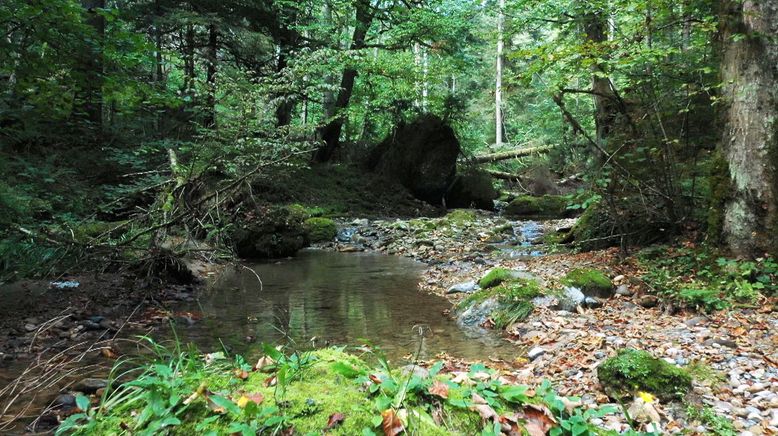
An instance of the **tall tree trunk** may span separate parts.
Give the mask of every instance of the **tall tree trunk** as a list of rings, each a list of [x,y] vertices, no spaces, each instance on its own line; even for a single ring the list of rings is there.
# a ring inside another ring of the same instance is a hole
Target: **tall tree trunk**
[[[778,40],[778,0],[746,1],[730,0],[723,3],[722,21],[723,53],[721,69],[724,96],[728,104],[723,114],[726,121],[721,144],[721,151],[728,164],[730,191],[724,206],[722,235],[729,248],[738,255],[778,254],[778,151]]]
[[[503,64],[503,50],[504,16],[505,0],[499,0],[499,7],[497,25],[497,40],[496,63],[495,105],[495,144],[498,148],[502,146],[503,138],[503,125],[502,102],[502,86]]]
[[[82,5],[86,12],[86,21],[94,30],[96,37],[88,42],[89,46],[84,51],[81,66],[83,70],[80,99],[83,105],[79,110],[85,119],[96,132],[100,132],[102,128],[103,99],[102,95],[103,75],[103,57],[102,48],[105,32],[105,20],[98,10],[105,7],[105,0],[83,0]]]
[[[208,42],[205,55],[207,65],[206,76],[206,83],[207,93],[206,102],[207,110],[204,122],[205,127],[212,128],[216,126],[216,84],[217,62],[218,38],[218,30],[215,23],[211,23],[208,27]]]
[[[185,40],[184,47],[184,90],[186,94],[191,96],[194,88],[195,74],[195,32],[193,24],[186,24],[184,39]]]
[[[340,137],[345,120],[344,110],[348,108],[357,74],[357,70],[353,68],[346,68],[342,74],[339,92],[334,105],[334,119],[320,129],[320,135],[323,143],[315,153],[314,160],[318,162],[326,162],[331,159],[340,144]],[[356,50],[364,48],[366,37],[371,24],[373,17],[369,0],[356,0],[356,24],[352,38],[351,50]]]
[[[598,144],[603,145],[608,136],[614,128],[614,123],[618,113],[617,102],[611,84],[610,80],[605,74],[604,68],[600,65],[593,66],[592,88],[595,110],[596,140]],[[584,19],[584,31],[587,39],[591,44],[595,46],[607,41],[607,31],[608,23],[606,17],[601,12],[587,14]]]

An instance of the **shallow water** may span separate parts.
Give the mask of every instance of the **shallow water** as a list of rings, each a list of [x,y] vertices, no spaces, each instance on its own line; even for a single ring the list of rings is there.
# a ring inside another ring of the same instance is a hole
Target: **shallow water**
[[[424,265],[405,258],[367,253],[342,253],[307,250],[299,253],[297,257],[272,263],[249,264],[230,268],[199,296],[199,303],[192,303],[182,308],[204,318],[193,322],[179,321],[176,332],[183,340],[197,343],[203,350],[218,350],[223,342],[230,352],[252,355],[260,342],[293,341],[300,349],[315,346],[346,344],[355,345],[365,342],[378,347],[392,360],[419,353],[421,358],[431,358],[442,352],[466,359],[510,358],[512,354],[506,342],[493,333],[482,330],[464,330],[443,313],[452,306],[445,298],[421,292],[417,287]],[[419,336],[420,327],[424,337]]]

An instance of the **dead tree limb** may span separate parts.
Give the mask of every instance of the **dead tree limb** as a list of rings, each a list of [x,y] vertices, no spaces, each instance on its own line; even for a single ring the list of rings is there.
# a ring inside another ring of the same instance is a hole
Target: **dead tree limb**
[[[501,152],[475,156],[473,161],[476,163],[489,163],[522,157],[534,154],[544,153],[555,147],[552,145],[541,146],[522,148]]]

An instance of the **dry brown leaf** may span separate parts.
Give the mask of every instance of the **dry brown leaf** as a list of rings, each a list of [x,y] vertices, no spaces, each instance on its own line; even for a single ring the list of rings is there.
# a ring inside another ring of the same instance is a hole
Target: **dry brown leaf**
[[[382,427],[385,436],[396,436],[404,431],[404,427],[402,421],[392,409],[388,409],[381,413],[383,419],[382,423]]]
[[[531,436],[544,436],[555,426],[556,422],[548,408],[544,406],[527,405],[519,416],[527,422],[523,425]]]
[[[246,380],[249,376],[249,374],[247,371],[240,369],[236,369],[234,372],[235,377],[236,377],[242,380]]]
[[[256,371],[262,371],[269,366],[273,365],[275,363],[273,359],[267,356],[262,356],[258,361],[253,368],[255,372]]]
[[[437,396],[444,399],[448,399],[449,390],[449,386],[446,384],[438,380],[434,380],[433,384],[429,389],[429,393]]]
[[[370,373],[369,378],[373,383],[377,384],[381,384],[382,382],[381,378],[377,375],[373,374],[371,374]]]
[[[114,360],[119,358],[119,354],[111,348],[107,347],[108,348],[102,348],[101,351],[101,355],[106,358]]]
[[[472,406],[472,409],[478,412],[481,417],[485,420],[494,419],[498,419],[499,417],[492,407],[487,404],[476,404]]]
[[[277,383],[277,379],[275,375],[269,377],[264,380],[264,386],[267,387],[271,387],[276,385]]]
[[[327,425],[324,429],[325,431],[330,430],[342,424],[345,419],[345,418],[344,414],[340,413],[333,413],[328,419]]]

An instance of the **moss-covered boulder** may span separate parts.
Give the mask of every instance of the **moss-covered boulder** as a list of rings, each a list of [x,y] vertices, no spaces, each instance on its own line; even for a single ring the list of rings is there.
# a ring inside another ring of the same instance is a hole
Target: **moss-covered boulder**
[[[498,198],[499,194],[494,187],[492,177],[487,173],[483,171],[474,169],[463,171],[463,172],[456,177],[451,187],[446,195],[446,206],[452,208],[475,208],[489,210],[494,210],[494,200]]]
[[[518,217],[536,217],[559,218],[569,216],[572,211],[567,209],[567,200],[564,196],[546,195],[538,197],[528,195],[524,195],[515,198],[508,204],[504,210],[505,216]]]
[[[539,282],[533,279],[512,278],[488,289],[483,289],[469,296],[460,302],[457,308],[457,319],[459,323],[467,326],[480,325],[491,319],[497,329],[503,329],[516,322],[526,318],[534,311],[533,299],[543,295]]]
[[[462,209],[458,209],[449,212],[441,219],[440,224],[448,226],[454,225],[460,227],[466,226],[475,222],[477,218],[476,212],[472,210]]]
[[[599,270],[586,268],[571,270],[562,280],[563,284],[580,289],[583,294],[590,297],[609,298],[613,296],[614,292],[614,287],[612,282],[609,277]]]
[[[504,268],[498,267],[491,270],[483,277],[481,279],[478,284],[482,289],[486,289],[494,287],[500,285],[500,284],[513,278],[513,271]]]
[[[305,232],[307,241],[311,243],[325,242],[333,240],[337,234],[337,227],[335,223],[332,219],[320,217],[313,217],[315,218],[310,218],[304,221],[303,225]]]
[[[295,209],[287,207],[270,207],[270,208],[258,210],[235,225],[235,229],[231,235],[235,251],[241,258],[274,258],[291,256],[306,245],[306,233],[303,223],[305,216]]]
[[[645,391],[653,394],[663,401],[668,401],[680,398],[691,389],[691,377],[688,372],[665,361],[654,357],[646,351],[631,349],[622,349],[615,356],[608,359],[598,367],[598,378],[603,391],[610,397],[616,400],[625,401],[631,399],[637,391]]]

